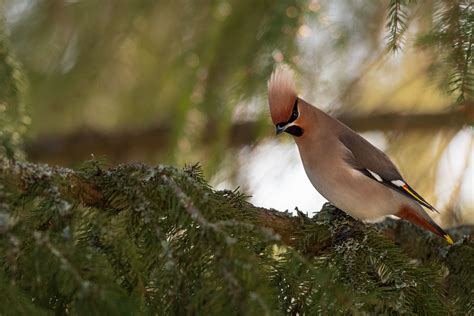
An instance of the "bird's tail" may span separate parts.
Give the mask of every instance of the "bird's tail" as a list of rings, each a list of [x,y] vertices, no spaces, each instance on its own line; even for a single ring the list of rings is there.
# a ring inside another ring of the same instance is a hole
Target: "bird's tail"
[[[443,238],[451,245],[454,243],[450,235],[445,232],[440,226],[435,223],[423,209],[417,210],[410,207],[402,207],[396,215],[401,218],[409,221],[416,225],[428,230],[439,236]]]

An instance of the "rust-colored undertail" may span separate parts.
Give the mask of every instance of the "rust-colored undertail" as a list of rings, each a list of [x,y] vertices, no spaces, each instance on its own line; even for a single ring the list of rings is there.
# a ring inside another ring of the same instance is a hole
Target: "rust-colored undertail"
[[[430,231],[446,240],[451,246],[454,243],[451,237],[440,227],[432,220],[429,220],[423,217],[417,212],[411,208],[406,206],[401,208],[397,214],[395,215],[425,229]]]

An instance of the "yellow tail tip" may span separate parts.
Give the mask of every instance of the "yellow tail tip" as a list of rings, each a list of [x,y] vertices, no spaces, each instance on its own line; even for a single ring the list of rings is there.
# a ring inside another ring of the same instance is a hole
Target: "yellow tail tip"
[[[449,235],[447,235],[447,234],[443,236],[448,243],[448,244],[453,245],[454,243],[452,239]]]

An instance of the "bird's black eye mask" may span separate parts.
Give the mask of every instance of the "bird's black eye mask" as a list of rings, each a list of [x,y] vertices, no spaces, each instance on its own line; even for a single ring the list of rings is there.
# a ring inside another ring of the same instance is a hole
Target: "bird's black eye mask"
[[[286,125],[287,125],[293,122],[299,117],[298,104],[298,98],[296,98],[292,112],[290,119],[286,122],[278,123],[276,126],[278,131],[279,130],[284,129]],[[290,126],[284,130],[285,132],[294,136],[298,137],[303,135],[303,129],[300,127],[295,125],[291,125],[293,126]]]

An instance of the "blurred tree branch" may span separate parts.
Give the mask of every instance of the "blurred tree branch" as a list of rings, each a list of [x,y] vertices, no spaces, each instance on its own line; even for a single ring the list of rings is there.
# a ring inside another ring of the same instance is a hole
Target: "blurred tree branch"
[[[133,159],[144,159],[141,157],[153,157],[167,150],[171,141],[172,127],[169,122],[140,130],[117,131],[108,133],[92,130],[84,129],[65,135],[46,136],[26,144],[25,150],[29,158],[34,161],[41,161],[60,164],[71,164],[90,158],[90,154],[99,155],[106,155],[111,162],[121,162]],[[403,114],[397,113],[373,114],[356,116],[347,114],[336,115],[340,120],[358,132],[404,130],[459,129],[466,125],[472,125],[474,120],[473,106],[467,105],[462,109],[457,108],[447,112],[437,113],[425,113]],[[260,129],[258,122],[240,122],[233,124],[229,130],[228,139],[228,147],[236,147],[250,144],[258,140]],[[218,123],[209,122],[200,138],[203,145],[211,143],[218,128]]]

